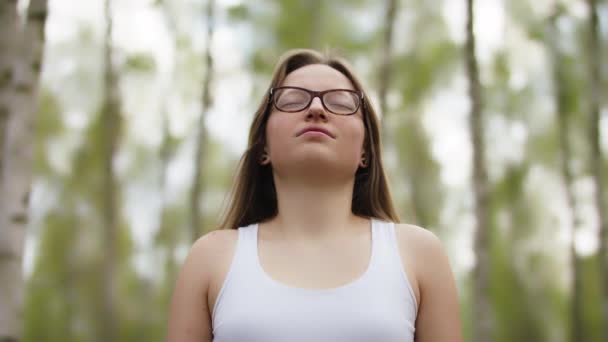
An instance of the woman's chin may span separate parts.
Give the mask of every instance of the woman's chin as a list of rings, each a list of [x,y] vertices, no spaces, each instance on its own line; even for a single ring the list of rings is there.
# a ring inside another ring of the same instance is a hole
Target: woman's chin
[[[330,151],[296,151],[290,156],[290,160],[285,164],[290,164],[298,168],[310,168],[314,169],[323,168],[335,168],[337,165],[337,158],[338,156],[334,153],[329,153]]]
[[[279,174],[294,175],[305,177],[342,178],[351,175],[354,177],[357,167],[356,163],[346,163],[335,157],[331,157],[318,155],[312,156],[303,156],[300,158],[293,158],[283,164],[285,167],[281,167],[281,164],[275,164],[275,169],[278,167]]]

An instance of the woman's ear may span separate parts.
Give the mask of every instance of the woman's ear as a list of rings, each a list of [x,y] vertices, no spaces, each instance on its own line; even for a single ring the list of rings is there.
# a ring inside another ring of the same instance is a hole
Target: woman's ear
[[[367,167],[369,163],[367,158],[366,155],[365,151],[363,151],[361,157],[359,165],[360,167],[365,168]]]
[[[264,148],[264,150],[262,154],[259,159],[260,166],[261,165],[268,165],[270,162],[270,158],[268,153],[267,152],[266,148]]]

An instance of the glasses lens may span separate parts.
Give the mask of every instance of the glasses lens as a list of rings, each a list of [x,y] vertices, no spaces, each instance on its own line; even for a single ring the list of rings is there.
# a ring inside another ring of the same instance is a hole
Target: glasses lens
[[[279,110],[288,112],[291,111],[299,111],[305,109],[310,101],[310,95],[308,92],[298,89],[286,88],[288,89],[280,89],[276,91],[275,98],[275,104]]]
[[[323,100],[327,108],[333,113],[345,115],[354,113],[358,109],[359,103],[359,97],[354,93],[349,91],[341,90],[336,90],[327,93],[324,95]]]

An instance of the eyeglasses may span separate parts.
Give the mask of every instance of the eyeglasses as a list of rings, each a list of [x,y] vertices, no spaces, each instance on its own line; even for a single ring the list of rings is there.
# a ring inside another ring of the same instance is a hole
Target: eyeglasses
[[[283,112],[299,112],[309,107],[315,97],[319,97],[324,108],[331,113],[338,115],[351,115],[357,112],[364,98],[362,92],[346,89],[332,89],[318,92],[298,87],[292,87],[287,86],[283,87],[270,88],[270,94],[271,100],[276,108]]]

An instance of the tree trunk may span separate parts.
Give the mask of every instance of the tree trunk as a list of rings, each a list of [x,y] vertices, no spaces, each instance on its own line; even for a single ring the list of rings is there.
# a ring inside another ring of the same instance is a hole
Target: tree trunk
[[[163,139],[160,151],[160,171],[159,181],[160,203],[160,212],[158,232],[162,237],[163,246],[166,250],[167,259],[165,265],[165,278],[171,283],[175,280],[177,263],[175,259],[175,253],[178,243],[178,238],[174,228],[169,226],[167,213],[168,209],[167,200],[167,186],[166,181],[169,164],[172,154],[172,149],[170,145],[171,138],[169,130],[168,113],[165,105],[163,116]]]
[[[211,51],[211,40],[213,35],[214,17],[214,0],[208,0],[206,11],[207,25],[207,48],[205,56],[205,75],[202,88],[201,113],[199,120],[195,160],[195,171],[190,201],[191,205],[191,240],[194,241],[198,238],[201,232],[201,197],[203,193],[202,174],[204,153],[207,143],[207,135],[204,121],[208,110],[211,105],[211,96],[210,91],[213,69],[213,61]]]
[[[0,302],[7,304],[0,306],[0,339],[19,340],[21,333],[21,312],[23,292],[22,265],[24,242],[28,220],[28,200],[31,182],[33,128],[35,117],[38,86],[44,36],[44,25],[46,18],[46,1],[32,1],[28,9],[26,26],[21,30],[18,26],[16,1],[4,1],[0,7],[0,14],[3,31],[0,53],[0,182],[0,294]]]
[[[385,16],[386,23],[383,38],[382,52],[380,68],[379,87],[379,100],[382,130],[383,139],[382,143],[386,147],[388,143],[392,141],[387,127],[386,118],[388,113],[387,96],[391,81],[390,77],[392,66],[392,43],[394,31],[395,19],[397,11],[397,0],[387,0]]]
[[[25,26],[20,29],[17,11],[17,0],[0,2],[0,90],[0,304],[0,341],[17,341],[21,339],[22,331],[23,278],[22,265],[25,238],[29,215],[28,210],[32,176],[32,165],[35,115],[37,110],[38,85],[42,60],[44,37],[44,30],[47,14],[47,0],[32,0],[28,8]]]
[[[600,300],[601,304],[603,335],[603,340],[608,340],[608,256],[607,252],[608,248],[608,242],[607,238],[608,230],[608,217],[605,210],[607,210],[605,200],[603,157],[600,141],[600,94],[602,94],[601,64],[601,42],[599,36],[597,2],[594,0],[587,0],[589,11],[589,68],[590,90],[590,123],[591,165],[592,175],[595,186],[595,203],[599,226],[598,233],[599,247],[598,251],[600,287],[602,292]]]
[[[566,103],[568,94],[564,82],[566,82],[565,77],[563,74],[564,67],[561,62],[561,55],[558,44],[560,37],[556,22],[560,16],[561,9],[557,7],[552,15],[550,19],[549,42],[551,54],[553,72],[554,96],[559,129],[558,133],[560,154],[560,166],[567,204],[571,214],[571,231],[570,260],[572,272],[571,284],[571,304],[570,308],[571,330],[571,341],[576,342],[584,340],[582,320],[582,304],[580,270],[580,262],[576,253],[575,243],[576,233],[579,227],[580,223],[577,212],[577,204],[573,188],[574,178],[570,166],[572,159],[569,140],[570,132],[569,115]]]
[[[395,153],[395,141],[391,131],[388,126],[388,121],[389,111],[387,102],[388,92],[391,86],[391,72],[394,72],[392,62],[392,54],[393,40],[395,25],[395,20],[398,10],[398,0],[386,0],[384,17],[386,25],[384,27],[382,46],[378,88],[379,103],[381,119],[382,145],[383,154]],[[406,209],[408,222],[418,224],[418,213],[413,194]],[[410,173],[404,172],[405,183],[410,185],[410,189],[412,189],[414,180]],[[415,191],[411,190],[412,194]]]
[[[104,9],[106,24],[104,51],[104,102],[101,113],[103,117],[101,126],[102,144],[101,148],[102,154],[103,176],[102,188],[100,192],[102,199],[102,219],[104,235],[103,284],[103,320],[102,325],[104,341],[118,341],[118,329],[117,290],[116,267],[118,259],[118,248],[117,244],[119,235],[118,209],[117,202],[117,179],[113,165],[121,130],[121,117],[120,113],[121,107],[117,73],[112,62],[113,48],[112,43],[113,25],[111,0],[106,0]]]
[[[17,29],[18,18],[17,11],[17,0],[11,1],[4,1],[0,3],[0,27],[2,30],[0,33],[0,111],[0,175],[3,175],[2,171],[4,167],[4,156],[6,139],[6,135],[9,117],[13,110],[12,95],[14,91],[14,84],[15,62],[18,48]]]
[[[490,227],[488,206],[490,201],[488,179],[485,162],[485,146],[483,138],[484,127],[482,114],[483,106],[477,59],[475,53],[476,45],[474,31],[474,5],[473,0],[467,0],[466,37],[465,53],[467,74],[469,85],[469,93],[471,105],[470,120],[470,128],[473,151],[473,185],[476,221],[476,229],[474,241],[474,250],[476,257],[476,263],[473,271],[474,281],[473,292],[475,296],[473,300],[473,342],[486,342],[491,341],[492,322],[492,310],[489,295],[489,241],[488,234]]]
[[[169,128],[169,94],[167,93],[164,100],[162,118],[162,142],[159,154],[159,158],[161,163],[159,180],[160,202],[160,214],[158,232],[162,237],[163,246],[166,250],[165,277],[168,281],[171,285],[175,279],[177,263],[175,259],[175,252],[178,242],[177,235],[167,221],[167,186],[166,182],[169,164],[173,154],[173,149],[171,145],[171,134]],[[176,55],[178,50],[177,37],[177,29],[174,21],[169,9],[166,1],[159,2],[163,7],[168,28]],[[176,66],[175,62],[173,69],[167,88],[168,90],[172,86],[175,80],[174,75]]]

